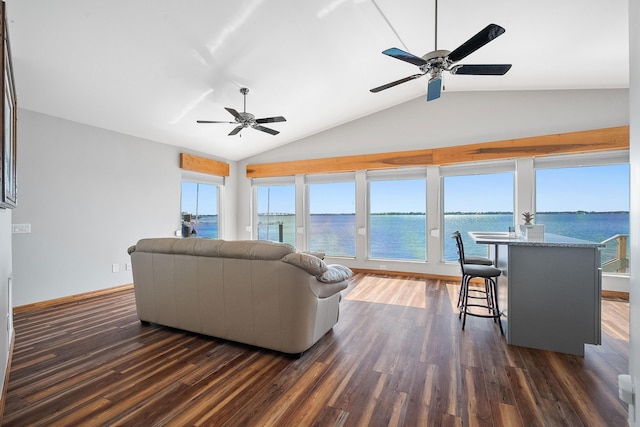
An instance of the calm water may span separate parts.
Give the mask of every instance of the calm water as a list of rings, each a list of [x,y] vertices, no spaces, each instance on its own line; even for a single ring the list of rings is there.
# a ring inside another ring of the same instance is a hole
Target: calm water
[[[372,215],[369,227],[371,258],[411,260],[421,261],[426,259],[426,235],[427,226],[423,215]],[[536,215],[535,223],[544,224],[546,232],[593,241],[601,242],[617,234],[629,234],[629,213],[541,213]],[[320,251],[336,256],[355,256],[355,244],[356,238],[355,215],[310,215],[311,250]],[[486,255],[486,246],[474,244],[467,235],[467,231],[507,231],[513,222],[512,214],[445,214],[442,236],[450,236],[453,231],[461,231],[465,244],[465,251],[470,255]],[[272,215],[268,217],[260,215],[259,240],[279,240],[279,222],[282,223],[283,241],[295,245],[295,224],[293,215]],[[200,219],[197,229],[199,237],[217,237],[217,218],[209,218]],[[453,239],[444,238],[444,252],[446,261],[455,261],[457,256]],[[613,240],[602,251],[603,262],[615,257],[617,246]]]
[[[546,232],[590,241],[601,242],[617,234],[629,234],[629,215],[627,211],[623,213],[540,213],[535,216],[535,223],[544,224]],[[508,214],[484,214],[480,215],[458,214],[445,215],[444,236],[449,236],[454,231],[458,230],[462,233],[465,246],[465,253],[472,255],[486,255],[486,248],[476,244],[467,236],[467,231],[508,231],[508,227],[512,225],[512,216]],[[457,259],[457,253],[455,247],[455,241],[451,239],[445,239],[445,260],[451,261]],[[602,251],[602,262],[615,258],[617,247],[615,241],[609,243]]]

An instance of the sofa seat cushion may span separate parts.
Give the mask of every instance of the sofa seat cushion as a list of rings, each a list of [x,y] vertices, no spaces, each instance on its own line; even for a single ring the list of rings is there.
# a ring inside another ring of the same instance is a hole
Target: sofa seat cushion
[[[339,282],[344,281],[353,276],[353,272],[348,267],[338,264],[331,264],[327,266],[327,270],[321,274],[316,276],[317,280],[324,283],[335,283]]]

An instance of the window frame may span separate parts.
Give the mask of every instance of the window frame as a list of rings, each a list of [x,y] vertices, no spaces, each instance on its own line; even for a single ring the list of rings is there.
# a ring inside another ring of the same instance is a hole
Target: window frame
[[[182,224],[182,184],[185,182],[208,185],[212,185],[217,187],[216,193],[217,197],[218,234],[217,239],[224,239],[224,219],[223,198],[225,182],[226,182],[225,177],[186,171],[181,172],[180,191],[180,224]]]
[[[394,261],[412,263],[424,263],[428,262],[429,243],[428,196],[427,167],[415,167],[409,168],[384,170],[366,171],[366,210],[365,214],[366,222],[366,259],[373,261]],[[405,180],[424,180],[425,186],[424,202],[425,210],[424,218],[425,224],[425,248],[424,259],[419,260],[398,258],[382,258],[372,257],[371,252],[371,182],[378,181],[402,181]]]
[[[310,185],[321,184],[353,183],[354,189],[354,215],[356,221],[354,225],[354,255],[341,255],[327,254],[328,257],[336,258],[357,259],[358,251],[358,196],[358,186],[355,172],[343,172],[345,173],[321,174],[316,174],[304,175],[304,188],[305,200],[304,207],[305,227],[305,234],[304,239],[306,248],[311,250],[311,211],[310,206],[311,202]]]
[[[258,201],[258,187],[288,186],[292,186],[294,190],[294,198],[293,202],[294,206],[294,210],[293,214],[294,218],[294,241],[293,245],[297,247],[295,240],[297,240],[298,206],[298,194],[295,176],[285,176],[283,177],[255,178],[251,178],[252,196],[251,209],[252,213],[251,224],[251,235],[255,240],[259,240]]]
[[[473,162],[448,165],[439,167],[439,172],[440,182],[439,189],[440,193],[438,198],[439,204],[438,208],[440,219],[441,228],[440,239],[440,262],[447,264],[454,264],[458,261],[445,260],[445,243],[450,236],[445,235],[445,187],[445,178],[450,177],[512,173],[513,181],[512,195],[513,199],[512,209],[514,226],[517,221],[517,212],[516,214],[518,179],[516,159],[502,160]]]
[[[537,171],[548,169],[572,169],[584,167],[592,167],[618,165],[629,165],[630,161],[630,155],[629,150],[614,150],[605,152],[570,154],[561,154],[536,158],[533,159],[533,193],[532,212],[537,212]],[[602,272],[602,276],[615,277],[630,277],[631,270],[634,266],[629,264],[628,273],[620,273]]]

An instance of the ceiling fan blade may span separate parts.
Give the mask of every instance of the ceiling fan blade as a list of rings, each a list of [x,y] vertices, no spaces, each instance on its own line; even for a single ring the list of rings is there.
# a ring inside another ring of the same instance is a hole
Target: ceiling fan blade
[[[427,64],[427,61],[410,53],[404,51],[397,48],[391,48],[382,52],[382,53],[395,58],[415,65],[420,66]]]
[[[225,107],[225,109],[237,119],[241,119],[241,117],[239,113],[234,109],[233,108],[229,108]]]
[[[427,101],[431,101],[437,99],[441,96],[442,78],[439,76],[433,77],[429,80],[428,85],[427,97]]]
[[[238,134],[243,128],[243,126],[238,126],[232,130],[228,135],[228,136],[232,136]]]
[[[280,133],[280,132],[263,126],[257,125],[253,126],[254,129],[268,133],[272,135],[276,135]]]
[[[213,121],[201,120],[197,120],[197,123],[222,123],[229,124],[234,123],[236,122],[222,121]]]
[[[505,32],[504,28],[495,24],[490,24],[468,40],[449,54],[448,59],[454,63],[459,61],[488,43]]]
[[[409,76],[404,78],[384,85],[371,89],[370,88],[370,92],[375,93],[409,81],[420,77],[424,75],[425,74],[415,74],[411,76]]]
[[[504,75],[511,68],[512,64],[493,64],[471,65],[465,65],[454,66],[451,70],[451,74],[470,75]]]
[[[261,123],[268,123],[283,122],[287,120],[284,117],[280,116],[275,116],[277,117],[273,117],[256,119],[255,122],[260,124]]]

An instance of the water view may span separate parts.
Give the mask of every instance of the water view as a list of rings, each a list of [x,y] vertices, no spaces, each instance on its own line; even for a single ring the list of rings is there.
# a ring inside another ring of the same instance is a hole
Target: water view
[[[391,259],[417,261],[424,261],[426,257],[426,226],[424,214],[371,214],[370,233],[370,257],[376,259]],[[546,232],[598,242],[602,242],[614,236],[629,234],[629,212],[550,212],[536,214],[535,223],[544,224]],[[354,214],[318,214],[310,216],[309,230],[311,237],[310,250],[319,251],[335,256],[354,257],[355,253],[356,230]],[[444,215],[444,228],[441,232],[443,236],[449,236],[455,230],[461,231],[465,244],[465,251],[470,255],[486,255],[486,246],[474,244],[467,234],[468,231],[507,231],[514,221],[511,213],[449,213]],[[283,241],[295,246],[295,216],[289,214],[273,215],[259,215],[258,239],[262,240]],[[217,215],[199,217],[195,226],[198,237],[218,238],[218,226]],[[454,239],[444,238],[444,261],[456,262],[457,256]],[[617,257],[617,243],[612,239],[602,251],[602,263]]]
[[[371,218],[370,231],[370,258],[425,261],[426,255],[426,227],[424,215],[415,214],[395,215],[373,214]],[[598,242],[602,242],[616,235],[629,235],[629,216],[628,212],[561,212],[536,214],[535,223],[544,224],[546,232]],[[337,256],[355,256],[355,215],[341,215],[327,214],[310,216],[312,236],[320,237],[312,240],[310,249]],[[451,213],[444,216],[443,236],[449,236],[452,232],[457,230],[461,232],[465,241],[465,250],[470,255],[486,255],[486,247],[474,244],[467,235],[467,231],[507,231],[513,223],[512,213]],[[265,216],[260,218],[263,223],[270,222],[282,223],[283,241],[291,244],[295,244],[295,227],[293,215],[269,215],[269,222]],[[278,240],[278,225],[259,226],[259,239]],[[444,261],[456,261],[457,257],[454,239],[444,239]],[[602,262],[616,258],[617,245],[615,240],[608,243],[602,250]]]

